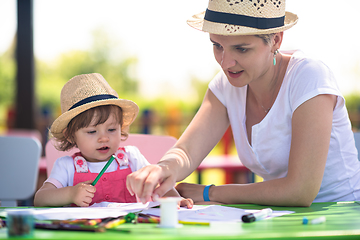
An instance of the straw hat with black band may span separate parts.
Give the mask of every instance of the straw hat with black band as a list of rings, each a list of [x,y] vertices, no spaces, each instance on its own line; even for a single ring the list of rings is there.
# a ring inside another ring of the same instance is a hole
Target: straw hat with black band
[[[121,107],[123,115],[123,122],[122,129],[128,129],[130,125],[135,119],[139,110],[137,104],[129,100],[119,98],[115,90],[114,91],[100,73],[92,73],[90,74],[85,74],[76,76],[69,80],[64,86],[61,92],[61,109],[62,113],[53,123],[50,129],[52,135],[57,138],[61,138],[63,135],[63,131],[74,117],[91,108],[104,105],[115,105]]]
[[[210,0],[206,11],[195,15],[186,22],[193,28],[209,33],[221,35],[255,35],[276,33],[281,32],[290,28],[297,23],[298,19],[297,15],[285,11],[285,0]]]

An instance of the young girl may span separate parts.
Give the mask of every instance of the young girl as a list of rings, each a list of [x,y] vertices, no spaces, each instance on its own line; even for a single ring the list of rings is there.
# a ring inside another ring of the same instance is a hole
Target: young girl
[[[150,164],[148,162],[135,146],[119,147],[121,140],[127,139],[129,127],[138,114],[138,106],[132,101],[118,98],[117,94],[100,74],[95,73],[76,76],[68,81],[64,86],[61,93],[61,101],[62,115],[55,120],[51,127],[50,132],[58,142],[58,149],[64,152],[76,146],[81,151],[70,156],[61,157],[56,161],[49,177],[35,195],[34,206],[63,206],[71,204],[79,206],[89,206],[95,203],[104,202],[137,202],[136,197],[126,189],[126,178],[128,174]],[[109,160],[113,154],[115,158],[95,186],[90,185]],[[193,203],[191,199],[183,199],[179,205],[191,208]],[[168,191],[167,196],[179,196],[176,189]]]

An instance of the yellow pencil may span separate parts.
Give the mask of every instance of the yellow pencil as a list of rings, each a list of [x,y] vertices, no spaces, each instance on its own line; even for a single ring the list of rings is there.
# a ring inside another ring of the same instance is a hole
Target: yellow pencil
[[[208,222],[193,222],[183,221],[179,220],[180,225],[181,224],[188,225],[207,225],[207,226],[211,224]]]
[[[106,224],[105,227],[105,228],[109,229],[110,228],[114,228],[121,224],[125,223],[127,221],[124,219],[118,219],[111,221]]]

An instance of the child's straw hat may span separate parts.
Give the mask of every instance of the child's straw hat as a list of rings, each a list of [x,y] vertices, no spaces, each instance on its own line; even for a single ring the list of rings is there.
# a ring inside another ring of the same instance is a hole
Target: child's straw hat
[[[74,117],[83,112],[91,108],[104,105],[115,105],[121,107],[123,115],[123,123],[122,128],[127,129],[137,116],[139,109],[136,103],[125,99],[119,99],[118,95],[115,90],[113,90],[101,74],[95,73],[85,74],[76,76],[69,80],[62,89],[61,94],[61,109],[62,113],[53,123],[50,130],[51,133],[54,137],[59,138],[63,136],[63,131]]]
[[[267,34],[281,32],[290,28],[297,23],[298,19],[297,15],[285,11],[285,0],[210,0],[206,11],[195,15],[190,19],[187,22],[190,26],[202,31],[214,34],[223,35],[254,35]]]

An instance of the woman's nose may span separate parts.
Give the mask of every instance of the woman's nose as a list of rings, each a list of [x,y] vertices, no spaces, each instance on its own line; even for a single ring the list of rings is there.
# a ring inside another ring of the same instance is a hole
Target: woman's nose
[[[220,65],[222,68],[223,69],[227,69],[232,67],[236,65],[236,61],[233,57],[231,53],[226,51],[223,51],[221,57]]]

